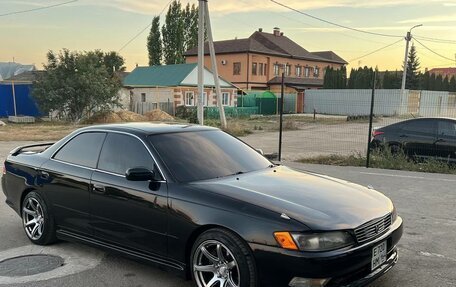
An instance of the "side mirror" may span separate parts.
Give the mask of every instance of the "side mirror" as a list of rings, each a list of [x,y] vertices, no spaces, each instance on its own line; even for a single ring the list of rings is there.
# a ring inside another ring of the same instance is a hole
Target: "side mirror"
[[[126,171],[126,179],[130,181],[151,181],[155,179],[155,172],[145,168],[131,168]]]
[[[259,154],[264,155],[264,153],[262,149],[255,149]]]

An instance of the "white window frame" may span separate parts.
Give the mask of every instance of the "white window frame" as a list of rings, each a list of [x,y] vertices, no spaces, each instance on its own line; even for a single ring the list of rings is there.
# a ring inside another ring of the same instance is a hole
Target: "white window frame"
[[[320,70],[318,66],[315,66],[314,71],[314,76],[318,78],[319,76]]]
[[[147,97],[146,93],[142,93],[140,94],[141,100],[141,102],[146,102],[147,101]]]
[[[291,65],[287,64],[285,67],[285,76],[291,76]]]
[[[310,75],[310,67],[307,67],[307,65],[304,69],[304,75],[307,79]]]
[[[230,98],[230,93],[228,92],[222,92],[222,105],[225,106],[230,106],[231,96]]]
[[[203,106],[208,106],[208,96],[207,92],[203,92]]]
[[[279,76],[280,70],[280,65],[278,64],[274,64],[274,74],[275,76]]]
[[[184,95],[184,102],[185,106],[195,106],[195,93],[192,91],[186,91]],[[188,96],[191,95],[191,97]]]
[[[296,75],[297,77],[301,77],[302,75],[302,66],[296,66]]]

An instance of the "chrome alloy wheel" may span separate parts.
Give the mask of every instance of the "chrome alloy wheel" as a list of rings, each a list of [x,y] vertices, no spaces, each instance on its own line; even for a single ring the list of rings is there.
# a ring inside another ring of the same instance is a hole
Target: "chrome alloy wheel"
[[[193,269],[194,277],[198,286],[199,287],[240,287],[240,274],[238,264],[232,253],[225,245],[218,241],[214,240],[207,240],[200,244],[196,250],[193,259]]]
[[[24,205],[22,209],[22,215],[24,228],[27,235],[30,239],[35,240],[39,240],[43,233],[44,223],[45,225],[43,208],[36,198],[30,197]]]

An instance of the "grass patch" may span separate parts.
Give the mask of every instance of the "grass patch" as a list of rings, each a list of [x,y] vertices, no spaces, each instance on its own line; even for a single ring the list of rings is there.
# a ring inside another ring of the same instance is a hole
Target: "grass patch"
[[[456,165],[452,165],[435,159],[430,159],[419,161],[412,160],[403,153],[392,154],[387,148],[382,151],[379,150],[372,152],[370,160],[370,168],[376,168],[398,170],[414,171],[421,172],[435,173],[456,174]],[[305,163],[346,166],[366,166],[366,156],[359,154],[343,155],[334,155],[305,158],[298,160],[298,162]]]
[[[71,132],[79,128],[83,127],[83,125],[76,125],[70,124],[63,122],[39,122],[31,124],[21,124],[9,123],[5,126],[0,127],[0,141],[51,141],[58,140],[69,134]]]
[[[246,125],[241,121],[237,120],[230,120],[228,121],[227,122],[227,128],[223,129],[226,132],[232,135],[239,137],[248,135],[253,133],[252,129]],[[214,127],[221,128],[221,124],[219,120],[210,119],[206,119],[204,123],[205,125]]]

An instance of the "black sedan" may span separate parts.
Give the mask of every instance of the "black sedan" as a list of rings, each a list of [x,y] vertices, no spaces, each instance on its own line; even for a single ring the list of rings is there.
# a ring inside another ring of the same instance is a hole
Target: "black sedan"
[[[139,123],[96,126],[80,129],[54,144],[19,147],[12,151],[5,162],[2,184],[9,205],[21,216],[26,235],[34,244],[47,245],[58,239],[82,242],[124,254],[171,270],[194,280],[197,287],[314,286],[363,286],[389,271],[398,259],[396,246],[402,234],[402,219],[398,216],[391,200],[378,192],[352,183],[316,174],[298,172],[284,166],[273,164],[256,151],[239,140],[215,128],[183,125],[156,125]]]
[[[393,153],[397,152],[401,150],[408,156],[416,158],[425,158],[423,159],[433,158],[450,162],[456,162],[456,119],[446,118],[418,118],[407,120],[377,129],[373,132],[372,147],[381,147],[384,145],[388,145]]]

